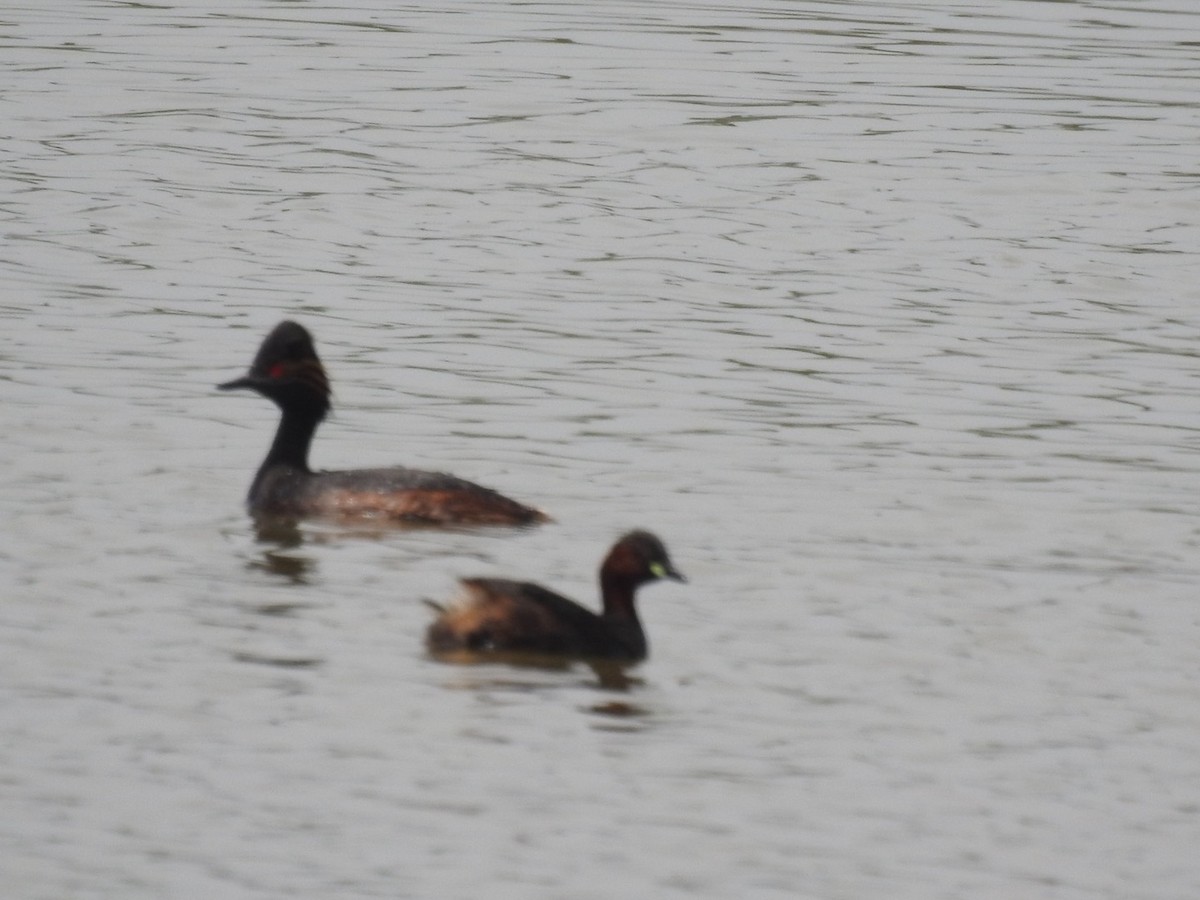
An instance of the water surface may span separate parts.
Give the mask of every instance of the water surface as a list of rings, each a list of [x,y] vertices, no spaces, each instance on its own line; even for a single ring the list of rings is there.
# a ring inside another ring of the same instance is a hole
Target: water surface
[[[1196,13],[1189,3],[473,3],[261,3],[10,5],[2,17],[1,369],[9,437],[2,452],[0,850],[9,897],[684,897],[1191,899],[1200,891],[1198,622],[1200,435]],[[334,382],[336,413],[318,435],[313,462],[328,467],[398,463],[448,469],[550,510],[558,522],[536,531],[403,531],[309,525],[259,536],[239,505],[276,420],[267,401],[213,390],[246,367],[263,333],[285,316],[311,328]],[[603,688],[592,671],[445,666],[423,654],[424,597],[446,598],[461,574],[526,576],[593,603],[595,567],[614,536],[634,525],[658,531],[690,584],[648,587],[641,599],[652,655],[623,690]]]

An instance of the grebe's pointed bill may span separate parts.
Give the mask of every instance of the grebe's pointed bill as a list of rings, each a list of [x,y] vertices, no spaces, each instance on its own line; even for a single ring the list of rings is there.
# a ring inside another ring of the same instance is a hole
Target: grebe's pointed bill
[[[649,568],[651,573],[658,579],[670,579],[684,584],[688,581],[685,576],[668,563],[656,561],[650,564]]]
[[[217,389],[223,391],[228,391],[242,389],[257,389],[257,381],[253,375],[245,375],[245,376],[217,385]]]

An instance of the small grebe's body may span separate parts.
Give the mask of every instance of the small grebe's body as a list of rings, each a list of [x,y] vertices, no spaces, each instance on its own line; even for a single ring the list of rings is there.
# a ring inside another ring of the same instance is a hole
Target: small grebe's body
[[[315,472],[308,467],[308,452],[317,427],[331,408],[329,381],[307,330],[295,322],[283,321],[265,338],[246,376],[218,386],[221,390],[251,389],[276,402],[282,416],[272,445],[253,481],[246,501],[252,514],[262,516],[364,518],[421,524],[529,524],[548,520],[545,513],[454,475],[399,467]]]
[[[434,654],[515,654],[637,661],[645,659],[649,647],[634,604],[636,590],[643,584],[662,578],[686,580],[674,567],[661,540],[646,531],[633,531],[619,539],[601,565],[600,578],[603,611],[599,615],[556,593],[534,583],[492,578],[463,579],[463,596],[441,611],[427,631],[427,645]]]

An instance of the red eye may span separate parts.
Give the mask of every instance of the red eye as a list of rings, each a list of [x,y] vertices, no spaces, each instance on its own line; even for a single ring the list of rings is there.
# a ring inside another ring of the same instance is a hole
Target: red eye
[[[282,363],[275,363],[269,367],[267,374],[270,378],[276,379],[284,377],[287,371],[287,367]]]

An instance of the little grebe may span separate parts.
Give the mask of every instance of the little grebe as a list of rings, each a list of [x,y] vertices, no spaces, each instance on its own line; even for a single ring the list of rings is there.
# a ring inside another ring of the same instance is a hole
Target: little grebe
[[[443,609],[427,631],[427,645],[434,654],[471,653],[529,654],[638,661],[647,656],[647,641],[634,605],[635,591],[642,584],[662,578],[686,581],[672,564],[663,543],[651,533],[639,530],[624,535],[613,547],[601,565],[599,576],[604,610],[599,615],[554,592],[533,583],[487,578],[462,579],[463,595],[457,602]]]
[[[309,448],[316,429],[331,408],[329,381],[306,328],[286,320],[274,328],[264,340],[247,375],[218,386],[220,390],[251,389],[276,402],[282,414],[275,438],[250,487],[247,502],[252,515],[299,517],[304,516],[364,517],[425,524],[523,524],[547,521],[546,514],[473,483],[448,474],[415,470],[402,467],[312,472],[308,465]]]

